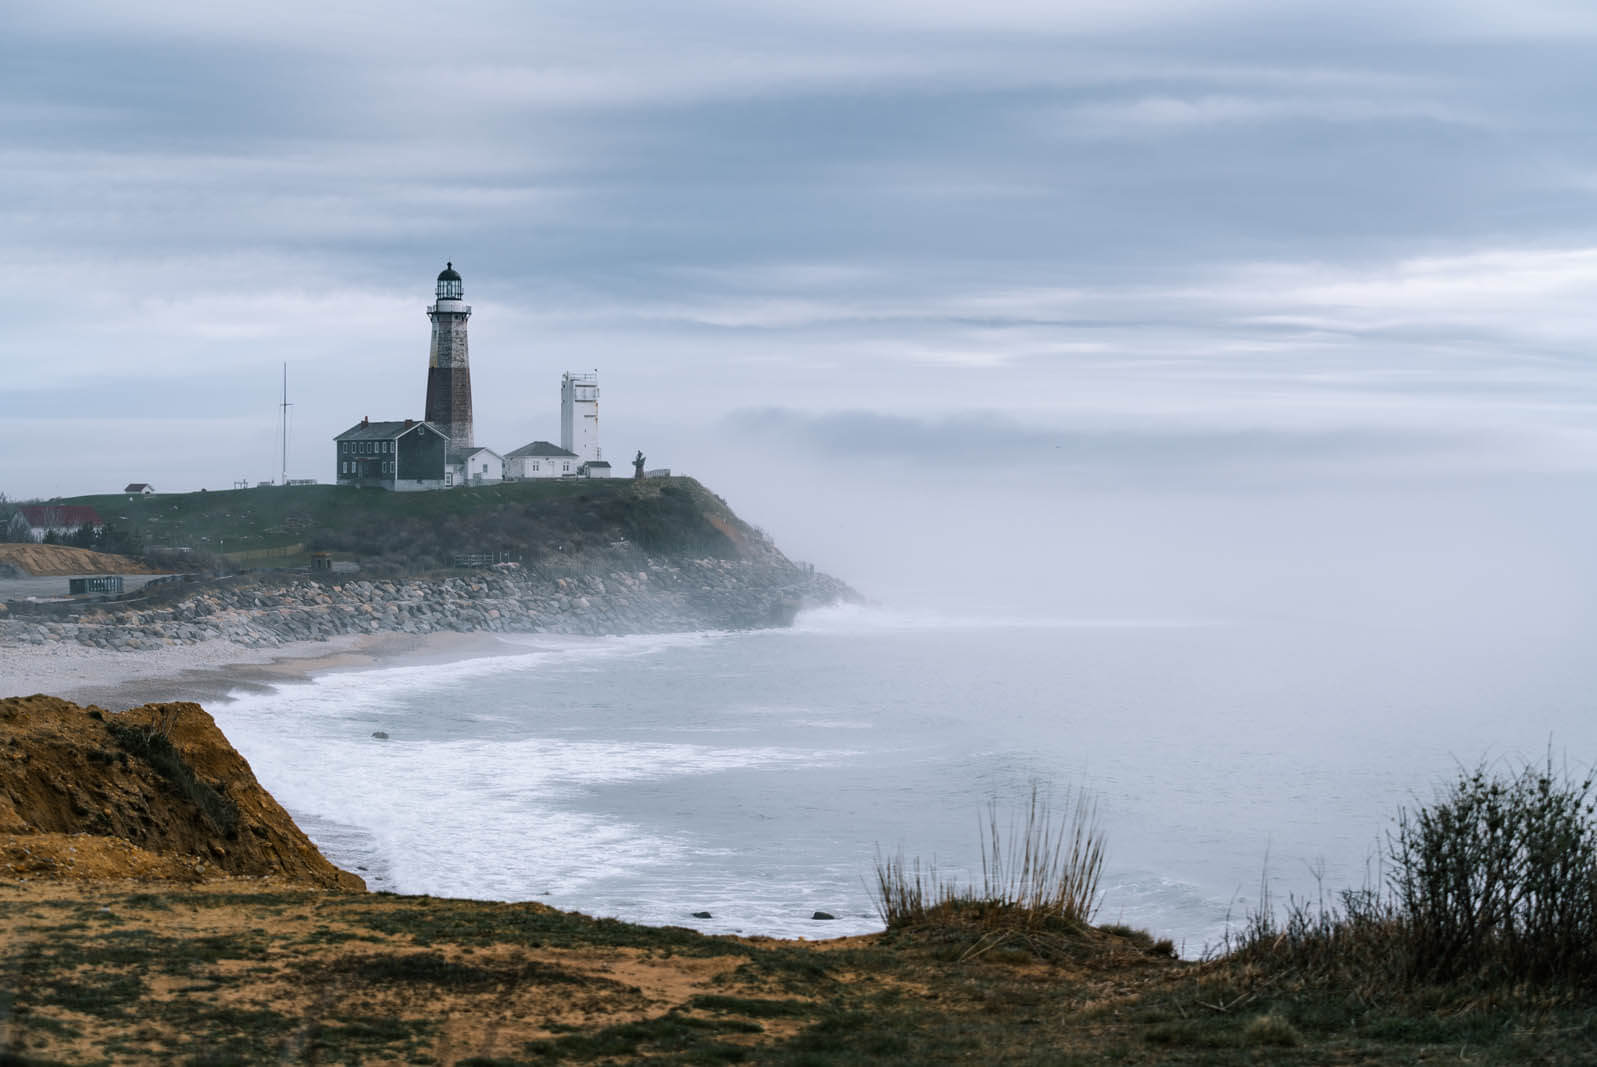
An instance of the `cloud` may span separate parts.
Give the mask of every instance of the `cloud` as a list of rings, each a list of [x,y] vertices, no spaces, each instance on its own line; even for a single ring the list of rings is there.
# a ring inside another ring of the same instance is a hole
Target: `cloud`
[[[1080,0],[1066,5],[1045,0],[1004,0],[976,5],[949,0],[883,0],[867,5],[849,5],[837,0],[815,0],[811,2],[783,4],[786,13],[800,17],[859,25],[946,31],[989,31],[1065,33],[1098,33],[1123,32],[1181,25],[1254,7],[1254,0]]]
[[[1593,73],[1556,35],[1584,33],[1582,9],[1569,5],[1200,2],[782,3],[669,2],[626,12],[590,5],[454,4],[112,5],[69,0],[19,10],[0,49],[1,256],[26,280],[26,306],[0,338],[15,410],[48,422],[72,418],[75,400],[160,421],[195,403],[197,379],[246,393],[290,360],[308,440],[365,413],[413,413],[428,287],[444,258],[466,268],[483,426],[547,437],[546,384],[569,366],[601,367],[615,432],[664,410],[678,426],[714,425],[730,409],[850,410],[934,423],[970,406],[1002,410],[1026,426],[1200,425],[1210,445],[1225,427],[1327,434],[1313,463],[1353,464],[1332,442],[1346,428],[1444,435],[1475,425],[1486,435],[1587,454],[1579,428],[1597,401],[1588,361],[1594,229],[1584,225],[1597,156],[1584,133]]]
[[[1334,427],[1222,426],[1191,420],[1148,421],[1056,418],[1049,423],[1025,422],[996,412],[968,410],[938,417],[891,415],[868,411],[802,412],[782,407],[740,410],[725,418],[726,429],[742,444],[775,454],[788,453],[824,464],[847,463],[858,472],[882,465],[930,479],[977,476],[1000,481],[1041,476],[1063,484],[1133,487],[1251,487],[1301,484],[1306,473],[1318,484],[1358,482],[1375,485],[1390,480],[1481,472],[1480,459],[1492,453],[1500,460],[1523,445],[1504,437],[1449,429],[1411,429],[1350,423]]]
[[[1040,121],[1051,130],[1073,134],[1142,136],[1156,130],[1178,130],[1213,126],[1310,121],[1323,123],[1426,122],[1467,126],[1486,126],[1487,119],[1447,104],[1420,99],[1391,99],[1338,97],[1209,95],[1189,97],[1147,96],[1070,105],[1044,114]]]
[[[1504,247],[1416,257],[1363,266],[1304,263],[1262,263],[1238,267],[1217,287],[1191,290],[1187,296],[1197,302],[1232,306],[1240,320],[1361,336],[1421,332],[1450,339],[1472,337],[1523,355],[1584,354],[1597,340],[1597,328],[1587,311],[1597,292],[1597,246],[1560,248]]]
[[[983,365],[1036,355],[1116,352],[1149,356],[1299,353],[1352,348],[1368,340],[1390,341],[1415,351],[1493,347],[1502,361],[1581,356],[1597,344],[1597,324],[1587,311],[1597,295],[1597,247],[1514,247],[1510,245],[1370,262],[1284,261],[1188,264],[1159,284],[1035,285],[1023,267],[994,270],[984,263],[942,263],[936,273],[889,261],[752,263],[736,267],[672,270],[670,302],[648,298],[570,306],[567,314],[596,321],[642,320],[730,330],[798,331],[852,325],[884,331],[937,324],[952,353],[972,346],[984,352],[971,362]],[[901,352],[924,345],[897,331]],[[932,362],[960,358],[931,355]]]

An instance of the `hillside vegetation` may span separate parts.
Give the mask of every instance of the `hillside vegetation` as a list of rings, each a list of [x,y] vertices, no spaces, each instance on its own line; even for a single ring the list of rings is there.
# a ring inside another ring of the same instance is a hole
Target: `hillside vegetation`
[[[507,553],[528,563],[624,548],[653,555],[756,559],[780,556],[764,536],[740,520],[722,500],[688,477],[644,480],[561,480],[513,482],[435,492],[403,493],[325,485],[260,488],[145,497],[120,494],[76,497],[61,503],[87,505],[143,543],[158,559],[163,549],[225,556],[236,565],[269,566],[303,564],[305,552],[325,551],[391,572],[443,569],[460,553]]]

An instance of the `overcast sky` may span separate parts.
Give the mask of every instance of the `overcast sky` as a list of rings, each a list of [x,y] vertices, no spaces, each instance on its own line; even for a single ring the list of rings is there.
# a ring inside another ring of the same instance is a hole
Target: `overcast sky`
[[[1208,477],[1243,485],[1295,480],[1597,471],[1597,129],[1592,123],[1597,6],[1554,0],[1299,3],[1292,0],[813,0],[791,3],[446,3],[100,4],[55,0],[10,9],[0,45],[0,239],[13,291],[0,340],[0,489],[13,497],[103,491],[139,479],[173,491],[276,477],[278,379],[287,361],[293,407],[290,476],[333,478],[332,436],[362,418],[418,417],[423,407],[430,290],[446,259],[465,276],[479,442],[503,451],[558,434],[558,380],[563,369],[599,369],[606,454],[689,470],[737,502],[765,456],[885,471],[1035,471],[1092,484]]]

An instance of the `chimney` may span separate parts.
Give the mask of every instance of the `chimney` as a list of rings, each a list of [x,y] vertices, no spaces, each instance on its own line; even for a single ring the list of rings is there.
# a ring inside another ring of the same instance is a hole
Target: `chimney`
[[[369,417],[363,416],[362,423],[363,427],[369,425]]]
[[[414,424],[414,420],[408,418],[404,420],[404,428],[407,429],[411,428]]]

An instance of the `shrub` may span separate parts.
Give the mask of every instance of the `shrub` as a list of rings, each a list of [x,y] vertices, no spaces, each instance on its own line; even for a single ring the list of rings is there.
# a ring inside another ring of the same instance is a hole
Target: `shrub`
[[[1494,974],[1506,979],[1592,978],[1597,975],[1597,840],[1591,778],[1576,783],[1556,775],[1551,767],[1527,767],[1512,777],[1495,777],[1482,768],[1463,775],[1435,805],[1400,812],[1390,851],[1394,867],[1390,884],[1409,936],[1413,968],[1419,976],[1446,980],[1468,974]]]
[[[996,799],[990,803],[982,854],[982,884],[961,886],[940,880],[934,866],[922,871],[919,859],[907,864],[902,854],[876,861],[876,909],[889,929],[943,920],[970,919],[1000,925],[1024,927],[1051,924],[1085,925],[1098,908],[1104,841],[1097,822],[1095,805],[1084,792],[1076,792],[1063,818],[1057,819],[1034,785],[1023,823],[1011,821],[1007,835],[1001,832]]]
[[[1590,778],[1574,782],[1545,765],[1499,776],[1482,767],[1464,773],[1431,804],[1398,811],[1396,831],[1388,837],[1385,885],[1341,893],[1333,904],[1288,902],[1284,925],[1278,925],[1266,893],[1259,912],[1251,916],[1230,958],[1320,982],[1349,986],[1371,995],[1395,985],[1509,986],[1527,983],[1597,986],[1597,810]]]

